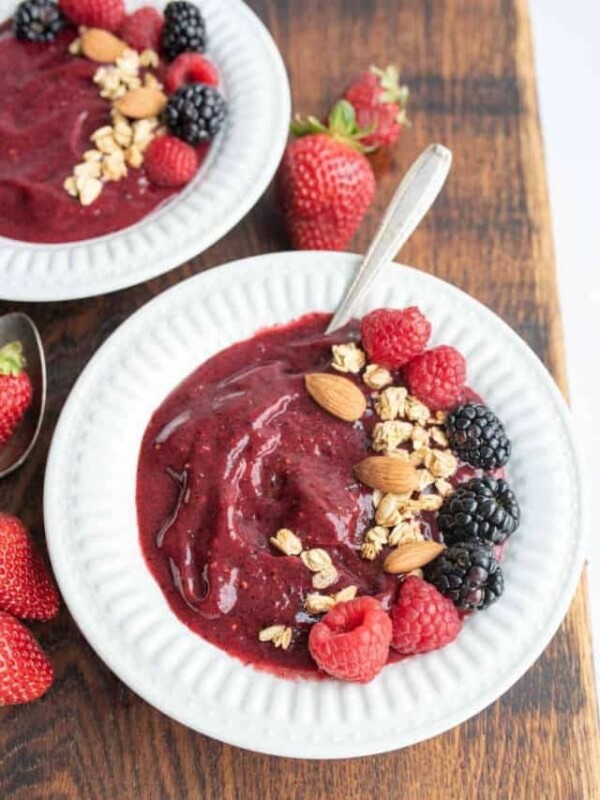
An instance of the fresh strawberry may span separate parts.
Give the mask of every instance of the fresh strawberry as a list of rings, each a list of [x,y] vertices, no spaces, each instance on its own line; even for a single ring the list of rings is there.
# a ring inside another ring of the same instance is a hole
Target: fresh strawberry
[[[125,16],[124,0],[58,0],[58,5],[64,16],[76,25],[100,28],[113,32],[117,32]]]
[[[11,437],[32,402],[33,390],[30,378],[24,370],[25,362],[21,343],[17,341],[6,345],[0,349],[0,447]]]
[[[145,164],[147,173],[150,180],[157,185],[170,187],[181,186],[189,182],[194,176],[198,168],[199,160],[195,149],[175,136],[161,135],[152,140],[145,154]]]
[[[464,387],[466,376],[466,363],[464,358],[454,347],[443,345],[427,351],[411,360],[406,367],[406,375],[409,391],[432,409],[439,410],[446,410],[457,404]]]
[[[462,627],[462,621],[452,601],[441,594],[434,586],[415,576],[408,576],[401,585],[398,598],[390,612],[393,633],[391,646],[403,655],[423,653],[445,646],[456,638]]]
[[[425,349],[431,333],[431,325],[415,305],[404,309],[376,309],[365,316],[361,323],[362,344],[371,362],[391,368],[399,368]]]
[[[359,225],[374,196],[375,178],[371,167],[363,154],[362,133],[357,127],[353,107],[343,99],[334,108],[329,118],[327,127],[314,117],[308,117],[307,121],[297,120],[292,126],[292,132],[299,138],[287,147],[277,175],[277,196],[294,247],[300,249],[343,250]]]
[[[407,87],[399,84],[399,69],[391,64],[384,70],[373,67],[359,75],[355,81],[347,88],[343,96],[354,106],[359,127],[370,132],[362,138],[363,145],[372,150],[391,145],[398,139],[404,128],[409,125],[406,113],[409,91]]]
[[[164,20],[162,15],[155,7],[145,6],[125,16],[119,30],[119,36],[132,48],[140,52],[148,49],[158,52],[160,48],[161,39]]]
[[[309,650],[320,669],[333,677],[346,681],[369,682],[379,673],[387,661],[392,633],[392,626],[389,617],[377,600],[369,595],[337,604],[318,622],[312,626],[309,636]]]
[[[190,53],[181,53],[169,66],[165,76],[165,87],[168,93],[173,93],[181,86],[190,83],[203,83],[210,86],[217,86],[219,82],[219,77],[215,66],[209,59],[198,53]]]
[[[20,520],[10,515],[0,512],[0,610],[7,612],[19,618],[47,620],[55,616],[58,612],[60,600],[56,587],[33,543],[28,530]]]
[[[0,612],[0,706],[12,705],[29,702],[38,699],[48,690],[53,680],[53,671],[52,666],[46,655],[28,629],[8,614]]]

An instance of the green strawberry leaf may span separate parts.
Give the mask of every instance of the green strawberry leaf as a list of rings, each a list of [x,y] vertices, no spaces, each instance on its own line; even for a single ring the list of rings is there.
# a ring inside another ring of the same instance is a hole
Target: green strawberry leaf
[[[18,376],[23,370],[26,364],[21,342],[17,341],[8,344],[0,348],[0,375],[9,376]]]
[[[400,85],[400,74],[397,65],[388,65],[385,69],[381,69],[375,66],[370,66],[370,71],[379,78],[379,82],[382,90],[381,103],[395,103],[400,107],[401,111],[405,111],[409,97],[409,88],[405,85]],[[406,116],[401,119],[399,114],[398,121],[403,124],[407,124]]]
[[[315,116],[310,116],[303,118],[297,115],[291,123],[291,131],[294,136],[299,137],[320,133],[327,133],[327,127],[319,120]]]
[[[356,122],[356,115],[355,110],[351,103],[346,100],[339,100],[335,105],[330,113],[328,121],[329,127],[329,131],[334,135],[339,135],[343,137],[355,135],[357,129]]]

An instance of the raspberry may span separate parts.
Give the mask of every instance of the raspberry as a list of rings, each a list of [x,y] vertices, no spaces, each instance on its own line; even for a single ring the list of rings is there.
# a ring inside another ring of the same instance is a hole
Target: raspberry
[[[392,625],[388,615],[374,597],[366,596],[339,603],[318,622],[311,629],[309,636],[309,650],[320,669],[331,676],[341,680],[365,683],[373,679],[381,670],[387,661],[392,633]]]
[[[415,576],[408,576],[400,588],[398,598],[390,612],[392,627],[392,647],[403,655],[423,653],[442,647],[454,640],[460,631],[462,622],[457,610],[451,600],[443,596],[434,586]]]
[[[431,325],[415,305],[402,310],[380,309],[371,312],[364,317],[361,324],[361,333],[363,346],[371,362],[393,368],[401,367],[424,350],[431,333]]]
[[[409,391],[416,396],[424,403],[433,409],[445,410],[455,405],[464,387],[466,375],[466,364],[462,355],[456,350],[449,346],[442,345],[426,352],[410,361],[406,370],[406,375]]]
[[[159,11],[149,6],[145,6],[128,15],[124,19],[119,31],[120,37],[131,47],[139,52],[148,49],[157,52],[160,48],[163,24],[163,18]]]
[[[126,14],[123,0],[59,0],[59,8],[68,19],[75,24],[101,28],[110,31],[117,32]]]
[[[192,147],[174,136],[164,135],[156,137],[150,144],[145,155],[145,165],[149,179],[154,183],[160,186],[181,186],[189,182],[195,174],[198,168],[198,155]]]
[[[219,82],[218,74],[215,66],[205,57],[197,53],[182,53],[170,64],[167,70],[165,78],[165,87],[168,93],[174,93],[180,86],[191,83],[202,83],[211,86],[217,86]]]

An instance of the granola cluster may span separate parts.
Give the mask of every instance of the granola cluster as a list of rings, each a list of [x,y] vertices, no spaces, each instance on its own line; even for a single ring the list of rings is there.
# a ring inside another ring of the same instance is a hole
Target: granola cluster
[[[282,528],[270,540],[272,545],[283,554],[289,556],[298,556],[304,565],[312,574],[311,582],[314,589],[319,590],[324,590],[336,583],[339,579],[339,574],[332,561],[331,557],[327,551],[321,548],[304,549],[301,539],[290,529]],[[357,593],[357,586],[350,585],[334,594],[323,594],[319,591],[309,593],[304,600],[304,608],[311,614],[325,614],[337,603],[353,599]],[[259,632],[259,641],[264,642],[270,642],[276,647],[287,649],[291,644],[293,632],[291,628],[279,624],[275,624],[263,629]]]
[[[129,92],[144,87],[162,91],[162,85],[149,70],[159,65],[158,55],[153,50],[146,50],[139,54],[131,49],[124,49],[114,64],[98,66],[93,81],[99,88],[101,97],[111,101],[111,123],[94,131],[90,137],[93,147],[84,153],[82,161],[74,167],[73,172],[63,183],[64,190],[84,206],[92,204],[100,195],[105,183],[120,180],[128,176],[128,168],[139,169],[144,161],[144,154],[153,138],[161,132],[158,117],[154,116],[130,121],[114,104]],[[74,55],[82,54],[80,39],[76,39],[70,46],[70,52]],[[147,70],[142,77],[141,69]]]
[[[423,540],[420,523],[416,518],[422,511],[436,511],[441,507],[444,497],[453,490],[449,479],[457,472],[458,460],[451,451],[443,428],[446,414],[439,411],[434,413],[419,399],[410,395],[404,386],[393,386],[393,377],[387,368],[374,364],[367,365],[366,354],[354,343],[334,345],[332,365],[338,371],[358,374],[363,370],[362,379],[368,387],[375,390],[371,396],[374,410],[379,420],[373,428],[372,447],[375,452],[393,456],[409,461],[417,468],[418,488],[416,492],[403,495],[375,491],[373,497],[376,524],[366,532],[361,548],[361,557],[373,561],[386,546],[396,547],[402,544]]]

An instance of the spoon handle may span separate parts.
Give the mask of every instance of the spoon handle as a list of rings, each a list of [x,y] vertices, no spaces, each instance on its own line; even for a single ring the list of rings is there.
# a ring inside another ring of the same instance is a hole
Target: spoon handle
[[[401,182],[391,200],[373,240],[353,281],[326,331],[330,333],[343,326],[354,317],[358,306],[384,264],[392,260],[426,214],[439,193],[447,177],[452,161],[452,152],[438,143],[430,146],[419,156]]]

